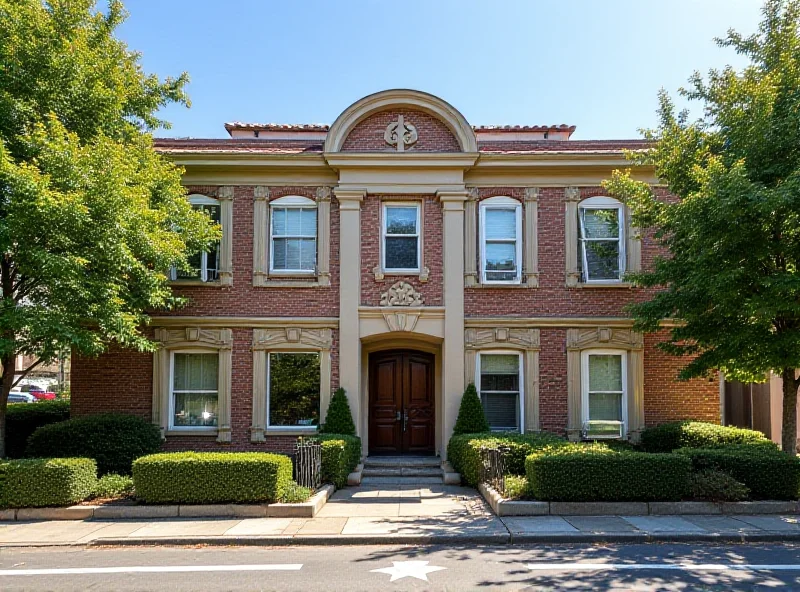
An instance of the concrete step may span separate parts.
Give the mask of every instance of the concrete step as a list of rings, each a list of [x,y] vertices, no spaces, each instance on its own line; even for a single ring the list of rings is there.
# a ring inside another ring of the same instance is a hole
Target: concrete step
[[[361,482],[361,486],[384,485],[403,485],[412,486],[442,484],[443,482],[442,477],[388,477],[376,476],[370,477],[364,476]]]
[[[437,456],[370,456],[365,459],[365,467],[405,468],[414,467],[428,467],[437,468],[441,466],[441,459]]]
[[[387,467],[380,466],[376,467],[367,465],[362,472],[363,477],[442,477],[443,473],[442,469],[439,467]]]

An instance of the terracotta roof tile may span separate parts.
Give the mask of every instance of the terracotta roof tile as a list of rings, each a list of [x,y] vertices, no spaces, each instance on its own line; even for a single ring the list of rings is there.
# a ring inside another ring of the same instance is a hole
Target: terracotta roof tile
[[[525,132],[539,132],[554,131],[566,132],[573,133],[577,127],[564,124],[558,125],[545,125],[541,126],[537,125],[487,125],[473,126],[473,129],[477,132],[485,131],[489,132],[508,132],[512,133]]]
[[[267,123],[228,122],[224,124],[226,130],[230,131],[235,130],[248,130],[271,131],[306,131],[327,132],[330,126],[326,124],[289,124]]]
[[[154,143],[157,150],[166,153],[189,152],[220,152],[243,153],[286,154],[322,153],[322,142],[310,140],[277,140],[247,139],[209,139],[179,138],[173,139],[157,138]]]
[[[545,152],[569,152],[596,151],[617,152],[624,149],[638,150],[651,146],[650,141],[635,139],[632,140],[549,140],[515,141],[506,142],[502,141],[478,142],[478,148],[480,153],[514,154]]]

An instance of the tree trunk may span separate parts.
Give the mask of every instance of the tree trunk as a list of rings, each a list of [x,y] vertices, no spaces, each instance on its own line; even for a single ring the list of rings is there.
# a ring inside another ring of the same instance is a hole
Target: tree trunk
[[[15,356],[10,354],[3,357],[0,361],[2,365],[2,377],[0,380],[0,458],[5,458],[6,454],[5,440],[6,438],[6,413],[8,401],[8,396],[14,381],[15,373]]]
[[[784,368],[781,374],[783,385],[782,437],[782,450],[786,453],[792,456],[796,456],[797,452],[797,390],[800,383],[796,377],[796,370],[793,368]]]

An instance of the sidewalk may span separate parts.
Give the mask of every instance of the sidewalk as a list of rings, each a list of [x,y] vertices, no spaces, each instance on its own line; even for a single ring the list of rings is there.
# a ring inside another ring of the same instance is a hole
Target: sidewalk
[[[573,516],[495,517],[475,489],[433,485],[420,488],[388,485],[338,490],[315,518],[167,519],[142,521],[98,520],[0,523],[0,546],[95,545],[183,545],[206,544],[230,545],[409,544],[465,544],[556,543],[683,541],[707,542],[800,541],[800,517],[767,515],[751,516]]]

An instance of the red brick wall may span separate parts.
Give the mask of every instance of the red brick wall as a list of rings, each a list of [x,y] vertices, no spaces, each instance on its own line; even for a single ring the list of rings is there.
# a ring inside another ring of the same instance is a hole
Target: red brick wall
[[[443,222],[441,205],[435,196],[424,196],[421,215],[422,225],[422,264],[430,269],[428,282],[421,283],[418,276],[388,275],[381,281],[376,281],[373,269],[380,264],[381,218],[382,201],[402,201],[406,198],[399,196],[391,196],[369,195],[362,204],[361,219],[361,305],[378,306],[380,302],[380,294],[388,289],[394,283],[401,280],[409,283],[424,296],[425,306],[441,306],[443,299],[442,293],[443,279],[442,256],[442,226]]]
[[[344,141],[341,151],[369,152],[382,151],[395,151],[397,147],[388,145],[385,141],[384,136],[386,129],[390,122],[397,121],[398,115],[403,115],[405,122],[413,124],[416,128],[418,133],[418,141],[406,150],[421,152],[460,152],[461,148],[455,136],[443,122],[433,116],[421,111],[406,109],[393,109],[379,112],[369,116],[355,126]]]
[[[236,186],[234,190],[233,213],[233,287],[176,287],[175,293],[190,298],[188,306],[169,312],[158,312],[161,315],[198,316],[309,316],[338,317],[339,283],[339,224],[338,201],[332,197],[331,212],[331,243],[330,261],[331,283],[330,287],[288,288],[253,287],[253,198],[254,188],[250,186]],[[287,195],[297,195],[315,199],[316,188],[304,187],[270,187],[270,200]],[[211,186],[190,186],[188,192],[216,196],[218,188]]]
[[[560,434],[565,433],[568,418],[567,395],[566,329],[558,328],[540,329],[540,339],[541,347],[539,357],[540,386],[539,395],[540,429]]]

